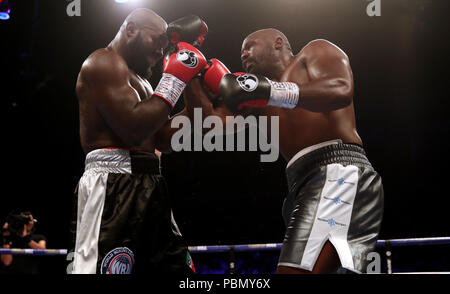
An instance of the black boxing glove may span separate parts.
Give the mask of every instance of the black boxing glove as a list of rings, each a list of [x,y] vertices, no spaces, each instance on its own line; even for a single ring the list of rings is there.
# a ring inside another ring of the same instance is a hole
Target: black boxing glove
[[[195,15],[191,15],[176,20],[168,24],[167,34],[169,41],[169,45],[166,49],[165,56],[163,62],[163,68],[170,55],[178,51],[177,43],[182,42],[188,43],[199,49],[203,43],[208,30],[206,23],[197,16]]]
[[[184,42],[192,44],[195,47],[200,48],[203,43],[208,30],[206,23],[199,17],[195,15],[189,15],[171,22],[168,26],[167,31],[168,38],[170,43],[175,45],[180,42]]]
[[[246,106],[251,107],[257,107],[274,106],[291,109],[296,107],[299,99],[300,90],[297,84],[290,82],[275,82],[261,75],[246,73],[236,73],[234,74],[228,74],[224,75],[220,82],[218,89],[220,96],[222,96],[227,107],[232,113],[236,113]]]

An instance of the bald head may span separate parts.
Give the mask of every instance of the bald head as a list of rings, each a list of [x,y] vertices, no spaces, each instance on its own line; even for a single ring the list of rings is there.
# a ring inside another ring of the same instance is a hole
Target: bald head
[[[271,78],[279,74],[286,64],[290,61],[293,56],[290,44],[286,36],[278,30],[271,28],[254,31],[244,39],[241,50],[241,57],[243,69],[248,72],[261,74]]]
[[[139,28],[147,27],[149,28],[153,28],[156,30],[166,30],[168,24],[160,16],[153,11],[149,9],[143,8],[139,8],[132,11],[126,18],[124,22],[121,27],[121,30],[125,29],[129,23],[133,23],[135,25]]]
[[[280,42],[284,47],[290,51],[292,51],[290,44],[286,36],[280,31],[276,29],[272,28],[266,28],[268,29],[264,29],[258,30],[248,35],[244,41],[248,39],[259,39],[264,40],[267,42],[271,43]]]
[[[127,61],[129,67],[139,74],[145,76],[150,72],[150,68],[154,66],[162,58],[164,48],[168,45],[167,30],[167,24],[163,18],[150,9],[138,8],[131,12],[126,18],[119,31],[110,45],[117,52]]]

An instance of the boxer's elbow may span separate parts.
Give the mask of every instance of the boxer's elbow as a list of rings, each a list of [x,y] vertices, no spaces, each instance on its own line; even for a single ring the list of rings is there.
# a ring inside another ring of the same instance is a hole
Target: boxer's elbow
[[[130,119],[128,127],[124,134],[125,139],[127,143],[133,146],[140,146],[148,140],[155,137],[158,133],[158,132],[163,126],[166,120],[162,120],[154,116],[150,116],[143,119],[135,118],[137,119]]]
[[[171,137],[164,136],[157,133],[154,138],[155,146],[156,149],[163,153],[167,154],[172,152],[173,151],[171,145]]]
[[[332,94],[331,92],[333,108],[338,109],[343,108],[348,106],[352,103],[353,95],[353,87],[351,82],[345,79],[339,78],[333,81],[334,86],[333,87]]]

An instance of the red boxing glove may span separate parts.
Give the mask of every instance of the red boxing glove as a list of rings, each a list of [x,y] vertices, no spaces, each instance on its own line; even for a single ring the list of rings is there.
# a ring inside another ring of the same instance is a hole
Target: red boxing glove
[[[190,44],[183,42],[177,44],[178,51],[170,55],[167,61],[164,65],[163,70],[164,73],[171,74],[178,78],[184,82],[187,83],[205,67],[207,63],[206,59],[200,51]]]
[[[169,56],[168,60],[164,64],[162,77],[154,92],[155,95],[165,100],[173,107],[174,107],[185,87],[187,83],[204,68],[207,63],[203,54],[193,46],[184,42],[177,43],[178,50]]]
[[[221,80],[224,75],[230,73],[229,69],[221,62],[219,60],[215,59],[210,59],[206,68],[206,70],[203,76],[204,84],[213,94],[218,94],[218,87]]]

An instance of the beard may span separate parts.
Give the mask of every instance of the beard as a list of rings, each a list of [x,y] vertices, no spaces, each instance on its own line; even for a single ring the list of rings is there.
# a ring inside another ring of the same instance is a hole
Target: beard
[[[130,68],[134,70],[136,74],[144,78],[148,79],[151,77],[152,71],[149,63],[147,59],[148,53],[148,49],[144,45],[139,31],[139,33],[134,39],[130,41],[129,46],[129,51],[131,56],[130,61]]]

